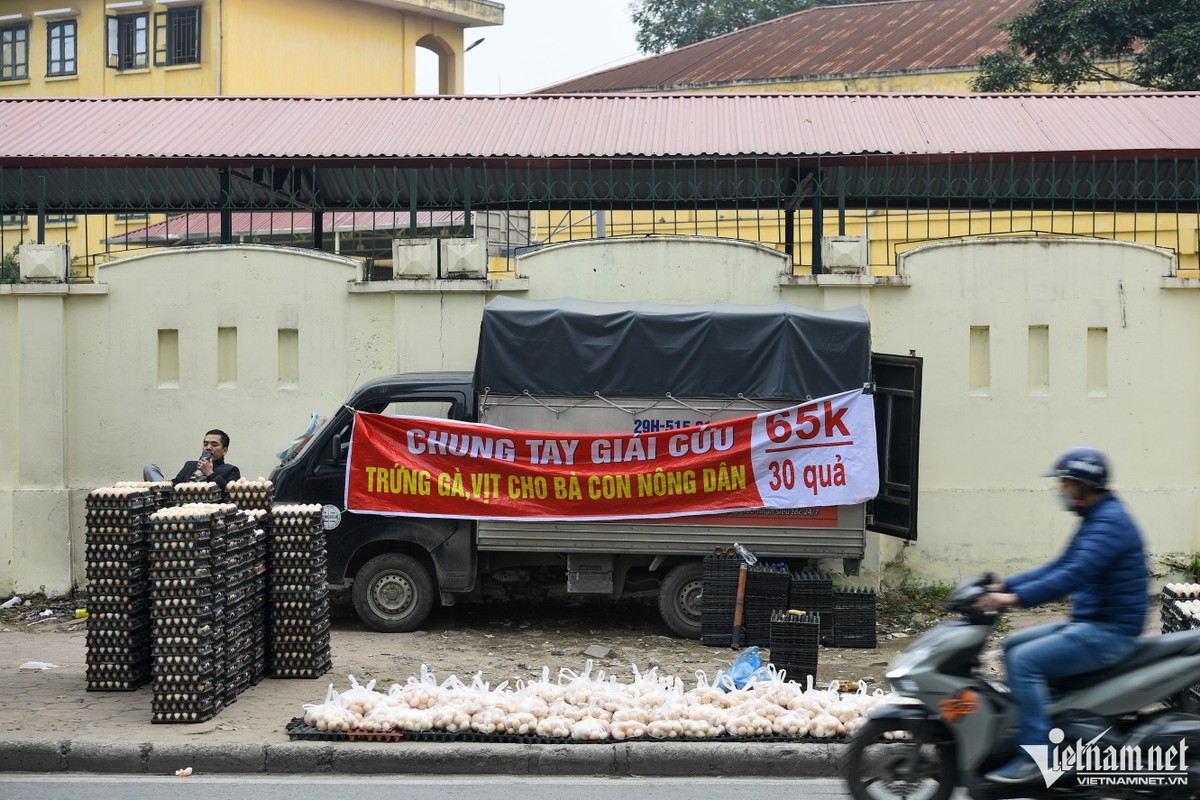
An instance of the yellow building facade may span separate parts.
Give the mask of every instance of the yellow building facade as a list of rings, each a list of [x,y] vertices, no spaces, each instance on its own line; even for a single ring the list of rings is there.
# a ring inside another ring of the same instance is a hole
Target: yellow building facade
[[[464,29],[503,24],[503,4],[492,0],[6,0],[0,4],[0,100],[33,97],[147,96],[398,95],[416,94],[418,47],[437,54],[439,94],[463,93]],[[113,251],[105,242],[163,219],[162,215],[48,215],[44,241],[69,244],[76,276],[90,274],[92,265]],[[37,241],[36,218],[31,214],[5,214],[0,220],[0,251],[6,254],[19,244]]]

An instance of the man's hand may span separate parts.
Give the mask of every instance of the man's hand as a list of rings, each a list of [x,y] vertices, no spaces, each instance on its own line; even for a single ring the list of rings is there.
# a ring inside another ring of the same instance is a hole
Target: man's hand
[[[981,596],[974,604],[976,609],[980,611],[993,611],[1005,608],[1017,606],[1019,603],[1019,598],[1015,593],[995,592],[990,592]]]
[[[211,459],[204,458],[206,459],[200,459],[197,463],[197,467],[204,477],[210,477],[214,470]]]

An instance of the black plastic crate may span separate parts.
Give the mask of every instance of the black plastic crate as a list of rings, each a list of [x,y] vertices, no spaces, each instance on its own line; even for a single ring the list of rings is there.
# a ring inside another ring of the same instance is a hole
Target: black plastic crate
[[[836,589],[834,593],[834,604],[833,613],[834,619],[832,645],[837,647],[876,648],[877,597],[874,591],[866,589]]]

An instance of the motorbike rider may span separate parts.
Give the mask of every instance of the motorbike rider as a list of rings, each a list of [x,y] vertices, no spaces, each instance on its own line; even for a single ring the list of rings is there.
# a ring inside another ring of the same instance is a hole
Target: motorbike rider
[[[1017,746],[1048,745],[1051,726],[1048,714],[1048,679],[1095,671],[1116,664],[1132,653],[1145,623],[1148,603],[1148,581],[1143,543],[1137,526],[1116,496],[1108,489],[1109,471],[1106,456],[1094,449],[1080,446],[1064,453],[1045,477],[1059,477],[1063,507],[1082,517],[1078,527],[1064,551],[1053,561],[993,585],[975,604],[980,610],[989,611],[1011,606],[1035,607],[1070,595],[1072,611],[1066,620],[1012,634],[1003,645],[1008,684],[1018,712]],[[1004,783],[1021,783],[1037,779],[1041,772],[1027,752],[1020,751],[1011,761],[984,776],[987,780]]]

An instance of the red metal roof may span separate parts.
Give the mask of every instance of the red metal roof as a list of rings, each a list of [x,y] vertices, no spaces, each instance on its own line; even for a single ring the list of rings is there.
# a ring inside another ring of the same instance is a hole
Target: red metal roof
[[[101,98],[0,100],[0,164],[15,166],[62,159],[146,163],[161,159],[214,163],[248,160],[352,160],[764,156],[863,154],[947,155],[962,154],[1200,152],[1200,93],[992,95],[702,94],[348,98]]]
[[[717,84],[910,71],[943,70],[974,66],[981,56],[1004,48],[1008,39],[995,25],[1025,11],[1033,0],[898,0],[894,1],[814,7],[678,49],[547,87],[541,93],[629,91],[695,87]]]

